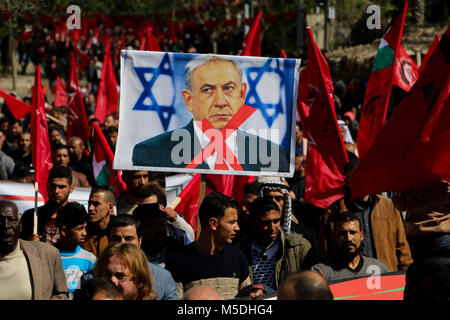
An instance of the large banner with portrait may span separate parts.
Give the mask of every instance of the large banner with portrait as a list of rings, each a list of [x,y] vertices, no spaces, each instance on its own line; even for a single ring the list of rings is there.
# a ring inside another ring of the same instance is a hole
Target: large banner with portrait
[[[115,153],[114,169],[139,170],[269,176],[292,176],[294,171],[295,131],[296,107],[300,60],[290,59],[218,55],[212,55],[121,50],[121,77],[119,135]]]

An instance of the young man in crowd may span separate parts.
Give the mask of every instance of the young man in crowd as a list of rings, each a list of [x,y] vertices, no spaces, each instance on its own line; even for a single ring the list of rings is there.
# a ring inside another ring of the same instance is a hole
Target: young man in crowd
[[[212,193],[205,197],[199,209],[199,217],[201,225],[201,230],[198,240],[185,247],[180,251],[170,256],[165,267],[170,271],[178,287],[178,295],[181,299],[184,292],[197,285],[207,285],[216,289],[224,299],[231,299],[238,295],[251,295],[255,297],[263,293],[260,288],[250,287],[251,283],[247,260],[242,252],[231,245],[233,239],[239,230],[237,221],[238,217],[237,211],[238,207],[234,199],[219,193]]]
[[[107,227],[111,217],[114,213],[114,204],[115,200],[114,193],[109,188],[100,186],[92,189],[89,197],[88,208],[87,236],[85,241],[82,245],[83,248],[89,251],[98,257],[101,252],[108,246],[109,242],[108,243]]]
[[[293,233],[287,235],[280,227],[281,216],[279,207],[272,199],[262,197],[254,200],[250,207],[249,219],[251,224],[251,232],[239,241],[236,246],[244,252],[249,263],[249,267],[252,283],[259,283],[264,284],[266,293],[276,291],[281,281],[287,273],[303,270],[308,270],[312,266],[311,255],[311,244],[299,234]]]
[[[84,274],[93,270],[96,259],[95,255],[88,251],[81,248],[80,245],[84,242],[86,237],[87,213],[85,207],[77,202],[71,202],[58,210],[57,221],[57,225],[60,231],[60,238],[56,245],[60,253],[69,291],[69,299],[73,299],[73,294],[76,289],[80,288],[80,279]]]
[[[243,237],[247,235],[250,231],[249,207],[252,203],[258,196],[259,190],[261,185],[256,181],[249,183],[245,184],[241,201],[241,207],[238,214],[238,222],[240,230],[236,237],[233,240],[233,244],[235,244]]]
[[[284,182],[281,178],[277,177],[259,177],[257,181],[261,184],[260,190],[258,196],[263,197],[267,197],[271,198],[276,202],[280,209],[281,217],[281,227],[286,233],[290,233],[291,231],[295,231],[298,222],[293,214],[292,201],[290,194],[290,189],[288,184]]]
[[[48,200],[44,205],[37,208],[37,214],[38,218],[37,225],[37,234],[33,234],[34,216],[34,209],[25,210],[21,218],[22,230],[20,238],[27,240],[43,241],[53,245],[59,240],[59,230],[56,223],[58,209],[66,205],[70,194],[73,191],[74,187],[72,183],[72,173],[70,168],[58,166],[54,166],[49,172],[49,175],[47,184]]]

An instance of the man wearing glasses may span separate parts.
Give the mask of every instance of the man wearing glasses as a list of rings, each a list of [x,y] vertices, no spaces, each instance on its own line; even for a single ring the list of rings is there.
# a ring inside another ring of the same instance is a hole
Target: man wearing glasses
[[[311,243],[301,235],[296,233],[286,234],[280,227],[281,219],[280,208],[277,202],[268,197],[261,197],[254,200],[249,209],[251,228],[251,232],[239,241],[236,246],[244,252],[248,260],[252,283],[260,283],[264,284],[265,292],[269,293],[277,290],[280,282],[288,273],[303,270],[307,270],[311,267],[312,261]]]

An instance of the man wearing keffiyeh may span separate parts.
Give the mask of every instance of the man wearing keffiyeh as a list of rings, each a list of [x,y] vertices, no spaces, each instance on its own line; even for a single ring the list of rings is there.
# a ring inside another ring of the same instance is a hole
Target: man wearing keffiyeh
[[[262,184],[262,186],[259,192],[259,197],[270,197],[277,203],[280,208],[281,216],[281,227],[286,234],[291,233],[292,227],[292,221],[294,224],[298,224],[297,218],[293,215],[292,202],[291,200],[289,186],[285,183],[278,177],[259,177],[258,182]]]

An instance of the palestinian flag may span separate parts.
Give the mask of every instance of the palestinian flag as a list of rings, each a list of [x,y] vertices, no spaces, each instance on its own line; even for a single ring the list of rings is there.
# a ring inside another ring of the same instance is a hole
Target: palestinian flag
[[[92,134],[93,144],[93,156],[92,160],[94,176],[98,186],[109,186],[113,191],[116,197],[120,194],[127,189],[121,177],[121,171],[113,170],[114,155],[112,152],[110,147],[97,122],[93,122],[93,130]]]
[[[401,81],[396,81],[395,73],[396,62],[399,58],[401,52],[401,40],[403,32],[404,23],[406,16],[408,1],[405,1],[403,8],[395,17],[382,38],[375,59],[369,79],[364,100],[364,105],[362,110],[357,139],[358,156],[362,159],[367,153],[385,122],[393,84],[397,84]],[[413,79],[409,79],[409,83],[413,83]]]

